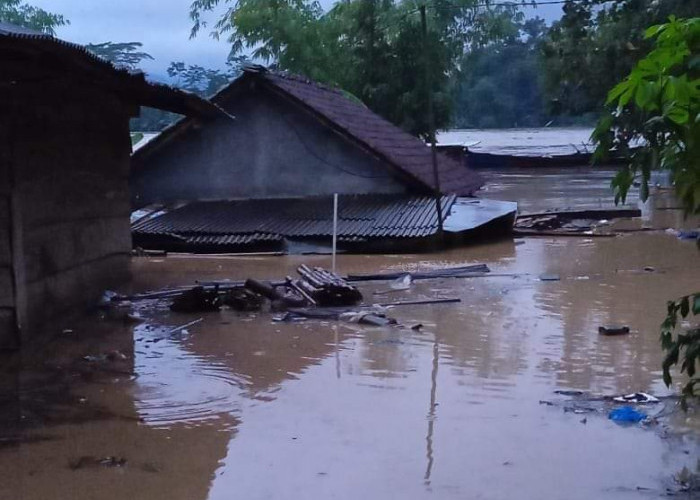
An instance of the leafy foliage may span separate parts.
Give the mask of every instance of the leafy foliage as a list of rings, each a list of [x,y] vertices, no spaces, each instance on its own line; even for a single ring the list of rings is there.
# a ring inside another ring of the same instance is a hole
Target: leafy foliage
[[[671,14],[680,17],[696,16],[700,10],[700,0],[567,0],[563,7],[564,16],[553,24],[542,47],[545,92],[549,99],[550,112],[559,114],[580,115],[599,111],[608,91],[630,71],[641,57],[650,50],[651,42],[644,34],[645,27],[665,22]]]
[[[169,76],[174,79],[174,86],[192,92],[205,98],[209,98],[229,82],[237,77],[240,73],[241,65],[245,63],[247,59],[244,55],[239,57],[231,58],[226,62],[226,70],[218,70],[206,68],[198,65],[189,65],[183,62],[171,62],[167,71]],[[143,107],[140,116],[131,120],[130,125],[131,130],[148,131],[159,131],[176,121],[180,116],[173,113],[157,109]]]
[[[654,47],[634,68],[627,77],[609,92],[607,102],[612,110],[601,119],[592,136],[598,144],[596,152],[597,158],[604,158],[612,148],[630,158],[629,164],[619,172],[613,181],[616,202],[625,200],[629,188],[637,177],[641,174],[641,197],[644,201],[648,197],[650,172],[655,169],[669,169],[678,196],[687,213],[700,213],[700,18],[681,20],[671,17],[669,23],[653,26],[646,31],[645,36],[656,41]],[[643,147],[633,148],[641,143]]]
[[[483,0],[431,0],[427,5],[429,14],[427,47],[428,57],[424,58],[424,44],[417,4],[412,0],[344,0],[336,3],[328,12],[324,12],[316,0],[195,0],[192,5],[193,36],[207,26],[203,16],[222,2],[229,8],[216,22],[210,33],[215,37],[226,36],[232,47],[232,54],[239,54],[244,50],[252,50],[252,57],[276,65],[280,69],[302,74],[321,82],[339,87],[356,96],[377,113],[414,134],[426,136],[429,128],[426,117],[425,61],[428,61],[437,128],[443,128],[450,124],[453,109],[454,83],[458,78],[461,58],[466,50],[488,43],[510,27],[509,20],[518,12],[515,4],[498,4],[485,9]]]
[[[96,44],[86,44],[86,49],[103,58],[113,63],[116,67],[131,70],[136,70],[143,60],[153,60],[153,57],[147,53],[139,50],[143,44],[139,42],[127,42],[115,43],[110,41]]]
[[[235,60],[229,59],[226,64],[227,68],[225,71],[213,69],[205,68],[199,65],[188,65],[183,62],[171,62],[167,70],[168,75],[175,80],[175,86],[194,93],[206,98],[212,96],[225,85],[239,76],[240,72],[240,66],[247,58],[241,57]]]
[[[0,0],[0,21],[6,22],[52,35],[55,35],[55,28],[69,24],[69,21],[61,15],[48,12],[42,9],[27,4],[22,0]]]
[[[624,200],[633,181],[641,174],[640,196],[645,201],[650,193],[648,183],[652,169],[665,169],[670,170],[677,194],[687,213],[700,214],[700,18],[680,19],[671,16],[667,23],[650,27],[645,32],[645,37],[654,42],[652,50],[640,60],[627,77],[609,91],[607,103],[612,109],[600,121],[592,137],[598,144],[596,155],[603,158],[612,148],[627,155],[631,161],[618,174],[612,182],[616,202]],[[661,327],[661,346],[667,352],[662,365],[664,381],[668,387],[672,383],[671,366],[681,363],[680,371],[690,377],[682,392],[682,403],[685,408],[687,397],[692,396],[700,380],[696,375],[696,365],[700,360],[700,325],[682,330],[679,319],[700,315],[700,292],[667,303],[667,316]],[[673,334],[680,329],[682,333]]]
[[[542,91],[539,64],[539,45],[546,31],[546,25],[542,19],[537,18],[524,21],[513,19],[508,29],[510,33],[501,39],[466,53],[462,60],[463,73],[457,84],[455,120],[455,126],[467,128],[489,128],[535,126],[541,126],[549,119],[543,108],[544,95]]]
[[[687,398],[694,396],[695,385],[700,385],[700,379],[697,375],[700,364],[700,325],[674,336],[674,332],[679,325],[680,320],[688,318],[691,312],[693,316],[700,316],[700,293],[692,295],[685,296],[675,301],[669,301],[667,305],[667,316],[661,327],[661,340],[662,348],[667,352],[662,364],[664,382],[669,387],[673,381],[670,371],[672,366],[678,364],[682,357],[680,372],[685,372],[689,378],[682,391],[681,403],[686,410],[687,406]]]

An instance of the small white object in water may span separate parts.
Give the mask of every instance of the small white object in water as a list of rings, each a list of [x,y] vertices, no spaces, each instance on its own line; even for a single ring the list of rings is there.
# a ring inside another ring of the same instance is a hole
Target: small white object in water
[[[409,289],[412,283],[412,279],[411,275],[407,273],[393,281],[390,286],[392,290],[404,290]]]
[[[636,403],[640,404],[647,403],[658,403],[659,399],[649,394],[641,392],[636,392],[638,393],[634,393],[616,397],[612,399],[617,402],[628,403]]]

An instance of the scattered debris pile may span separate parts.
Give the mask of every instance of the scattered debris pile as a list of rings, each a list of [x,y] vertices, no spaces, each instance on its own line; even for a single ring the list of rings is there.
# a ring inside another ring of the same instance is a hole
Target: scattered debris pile
[[[279,310],[294,308],[315,306],[324,307],[353,306],[361,302],[363,297],[358,289],[339,276],[320,267],[311,268],[302,264],[297,270],[300,276],[299,280],[287,276],[283,282],[272,283],[248,278],[242,285],[235,285],[224,289],[217,283],[211,288],[200,285],[183,291],[172,298],[171,310],[178,312],[203,312],[219,310],[223,304],[237,311],[257,311],[262,309],[266,301],[269,301],[272,309]]]
[[[296,271],[304,278],[293,283],[302,290],[311,298],[313,304],[324,307],[331,306],[339,306],[354,305],[362,301],[362,295],[356,287],[348,284],[348,282],[334,274],[319,267],[312,269],[303,264]]]
[[[197,286],[185,291],[178,295],[174,300],[170,307],[172,311],[181,312],[203,312],[219,310],[222,303],[218,287],[213,290],[206,290],[201,286]]]
[[[637,217],[641,216],[641,211],[637,209],[613,209],[609,210],[588,210],[548,212],[533,214],[525,214],[518,216],[515,225],[515,235],[555,235],[614,236],[615,234],[611,232],[602,233],[593,231],[597,228],[609,225],[611,219]]]

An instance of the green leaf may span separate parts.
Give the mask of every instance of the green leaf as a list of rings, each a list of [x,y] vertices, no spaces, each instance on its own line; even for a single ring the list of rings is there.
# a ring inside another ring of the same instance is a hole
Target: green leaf
[[[689,122],[689,114],[687,110],[674,105],[672,106],[664,113],[667,118],[679,125],[683,125]]]
[[[629,91],[630,87],[630,81],[626,79],[619,83],[609,91],[606,102],[606,105],[612,104],[615,101],[624,93]]]
[[[680,307],[680,311],[681,315],[683,318],[687,317],[690,308],[689,307],[689,296],[686,296],[681,299]]]
[[[672,335],[670,331],[664,331],[661,335],[660,341],[661,339],[662,350],[668,350],[672,347],[673,343],[672,339]]]
[[[637,88],[634,99],[637,106],[644,109],[648,106],[652,98],[653,94],[653,84],[644,80]]]
[[[661,24],[659,25],[655,25],[650,27],[645,30],[644,35],[645,38],[651,38],[657,35],[661,32],[666,29],[667,26],[665,24]]]

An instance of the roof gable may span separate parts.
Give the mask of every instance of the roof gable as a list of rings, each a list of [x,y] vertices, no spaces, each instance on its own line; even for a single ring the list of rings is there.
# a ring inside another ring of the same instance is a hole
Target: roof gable
[[[404,131],[373,112],[363,104],[346,96],[342,91],[322,85],[304,77],[282,73],[263,71],[258,74],[266,83],[283,92],[325,119],[328,125],[349,136],[380,156],[385,160],[431,189],[434,189],[434,178],[431,152],[429,147],[420,139]],[[438,170],[441,192],[465,195],[471,195],[484,184],[480,175],[443,154],[438,153]]]
[[[407,177],[429,190],[434,189],[431,149],[422,141],[384,119],[359,102],[350,98],[340,90],[331,88],[300,76],[270,71],[258,66],[246,68],[243,75],[219,91],[210,101],[223,106],[225,100],[238,98],[251,81],[258,82],[278,95],[303,107],[318,119],[324,126],[329,127],[392,166]],[[484,183],[480,175],[442,153],[437,153],[440,191],[466,196],[473,195]],[[190,127],[192,120],[182,119],[166,129],[156,138],[134,153],[134,158],[142,159],[175,138]]]

